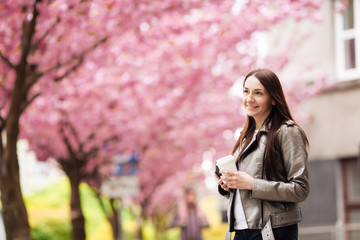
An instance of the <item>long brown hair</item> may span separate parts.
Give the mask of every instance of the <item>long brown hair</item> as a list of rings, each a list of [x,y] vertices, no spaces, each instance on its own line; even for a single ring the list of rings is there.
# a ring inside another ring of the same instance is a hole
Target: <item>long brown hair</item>
[[[256,77],[265,88],[275,103],[272,107],[271,111],[264,123],[268,133],[267,138],[264,159],[264,165],[265,173],[268,179],[281,178],[283,173],[282,159],[279,142],[276,135],[277,131],[285,121],[291,120],[298,126],[293,119],[291,114],[280,82],[275,73],[267,69],[257,69],[250,72],[244,79],[243,86],[244,87],[246,80],[251,76]],[[247,119],[243,129],[231,153],[234,154],[237,148],[241,145],[241,154],[250,142],[255,131],[255,121],[253,117],[247,116]],[[308,143],[307,138],[306,141]]]

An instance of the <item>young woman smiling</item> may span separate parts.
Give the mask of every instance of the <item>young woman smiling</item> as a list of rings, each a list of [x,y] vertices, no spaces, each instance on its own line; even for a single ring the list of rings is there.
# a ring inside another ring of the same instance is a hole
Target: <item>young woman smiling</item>
[[[221,172],[222,176],[218,179],[219,193],[229,199],[228,214],[229,227],[227,235],[228,240],[231,236],[230,232],[235,232],[234,240],[242,239],[261,240],[273,239],[278,240],[298,240],[298,228],[297,223],[301,221],[301,211],[298,203],[305,200],[309,193],[309,189],[307,165],[308,153],[307,154],[308,141],[304,132],[293,119],[286,101],[281,84],[276,74],[267,69],[258,69],[249,73],[245,78],[243,85],[243,102],[247,117],[245,125],[233,149],[232,153],[235,158],[238,171],[233,172],[225,171]]]

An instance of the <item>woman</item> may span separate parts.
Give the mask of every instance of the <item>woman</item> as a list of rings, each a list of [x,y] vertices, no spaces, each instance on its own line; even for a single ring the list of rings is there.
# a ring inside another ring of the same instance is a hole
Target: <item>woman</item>
[[[251,72],[246,76],[243,85],[243,102],[247,117],[246,123],[240,136],[233,149],[232,153],[237,160],[236,163],[238,171],[234,172],[221,171],[222,177],[218,180],[219,188],[219,193],[229,199],[228,217],[229,225],[227,240],[232,236],[228,233],[236,231],[234,239],[264,240],[268,239],[283,240],[298,240],[298,228],[297,223],[301,221],[301,213],[298,203],[305,200],[309,193],[308,173],[306,164],[308,156],[307,149],[308,142],[305,134],[291,116],[279,79],[272,71],[265,69],[259,69]]]
[[[208,221],[205,215],[198,205],[197,200],[196,190],[190,186],[185,188],[184,195],[184,203],[180,204],[180,205],[176,214],[170,223],[169,228],[177,227],[181,227],[181,240],[202,240],[202,229],[210,227]]]

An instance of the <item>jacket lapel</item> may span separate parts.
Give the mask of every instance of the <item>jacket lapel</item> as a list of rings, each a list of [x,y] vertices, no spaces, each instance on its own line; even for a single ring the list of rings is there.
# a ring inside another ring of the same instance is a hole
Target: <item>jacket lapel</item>
[[[237,161],[238,161],[243,158],[250,152],[258,145],[258,141],[261,137],[263,135],[267,133],[265,126],[263,125],[260,129],[258,133],[254,135],[253,135],[252,139],[248,145],[240,155],[238,156]]]

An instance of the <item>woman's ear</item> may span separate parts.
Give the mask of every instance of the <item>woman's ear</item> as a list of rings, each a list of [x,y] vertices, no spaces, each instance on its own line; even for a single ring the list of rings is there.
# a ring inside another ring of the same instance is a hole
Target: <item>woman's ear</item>
[[[272,100],[272,105],[274,105],[275,107],[276,104],[274,100]]]

